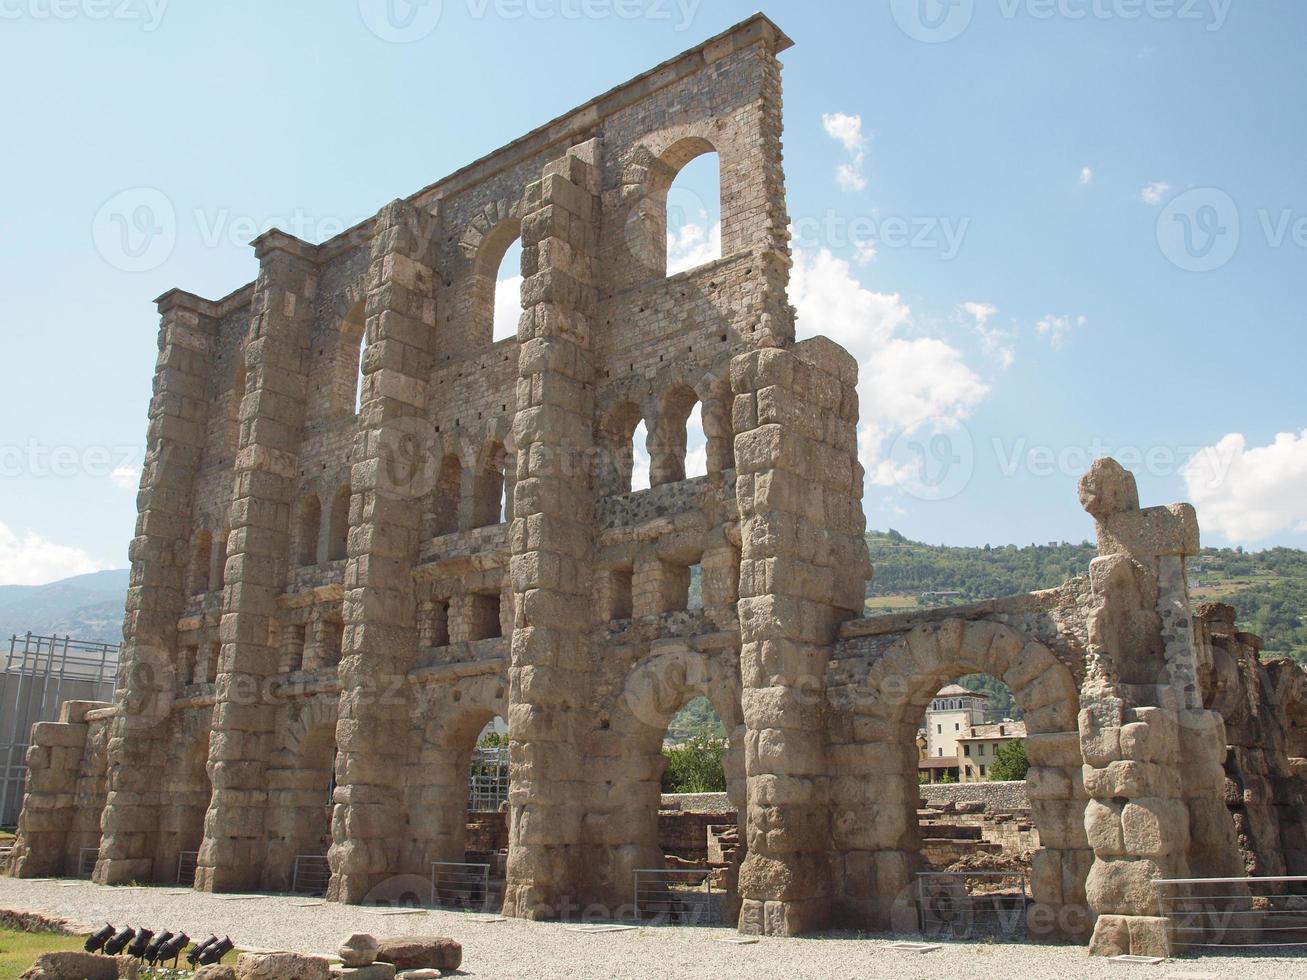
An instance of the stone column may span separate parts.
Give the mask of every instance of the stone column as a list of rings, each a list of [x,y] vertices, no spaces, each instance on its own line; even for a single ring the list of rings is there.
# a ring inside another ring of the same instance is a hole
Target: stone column
[[[868,565],[861,508],[862,472],[856,458],[856,361],[830,341],[821,338],[788,348],[762,348],[736,357],[732,364],[737,492],[742,528],[739,613],[748,795],[746,857],[740,873],[740,931],[754,934],[793,935],[823,927],[830,914],[829,822],[823,711],[826,666],[841,622],[860,613]]]
[[[516,606],[510,673],[510,841],[504,913],[527,918],[554,918],[567,914],[567,904],[579,898],[587,789],[580,751],[591,659],[589,643],[594,488],[587,464],[593,436],[595,370],[591,350],[600,203],[600,144],[592,139],[545,168],[543,179],[527,187],[522,227],[524,284],[517,408],[513,426],[517,473],[511,529],[511,580]]]
[[[1153,878],[1231,873],[1238,856],[1232,825],[1223,805],[1225,737],[1219,715],[1203,710],[1197,678],[1193,620],[1185,584],[1184,559],[1199,552],[1198,526],[1192,507],[1184,504],[1140,510],[1134,477],[1113,460],[1098,460],[1081,482],[1081,502],[1097,522],[1099,556],[1090,565],[1091,605],[1088,620],[1088,671],[1082,687],[1079,723],[1085,788],[1090,798],[1085,815],[1086,834],[1095,856],[1085,887],[1089,905],[1098,916],[1089,950],[1097,954],[1169,955],[1168,920],[1159,916]]]
[[[161,318],[159,346],[138,507],[136,533],[130,547],[132,569],[126,601],[121,675],[126,685],[114,693],[118,709],[108,747],[107,803],[102,818],[103,835],[94,880],[107,884],[155,878],[154,858],[159,822],[159,772],[176,678],[177,624],[186,604],[185,587],[191,531],[192,480],[202,458],[208,416],[207,379],[217,325],[212,303],[175,289],[157,300]]]
[[[60,706],[60,722],[39,722],[33,725],[25,758],[27,769],[24,798],[16,835],[13,869],[15,877],[25,878],[62,875],[77,872],[67,861],[69,840],[77,815],[77,793],[85,756],[89,755],[87,712],[106,706],[96,702],[66,701]]]
[[[433,487],[435,460],[430,457],[433,432],[426,415],[436,336],[435,248],[439,217],[397,200],[378,213],[373,231],[366,306],[367,318],[362,406],[351,466],[350,528],[343,609],[344,629],[340,670],[342,689],[337,726],[337,777],[332,824],[330,898],[360,904],[387,877],[402,873],[429,877],[429,856],[408,849],[403,788],[404,767],[411,739],[410,690],[405,679],[417,662],[417,588],[412,574],[419,555],[423,502]]]
[[[246,391],[241,405],[239,449],[237,453],[222,617],[219,628],[221,643],[209,760],[212,792],[194,886],[207,892],[258,888],[264,865],[267,774],[276,709],[269,682],[279,671],[279,652],[273,637],[278,598],[286,589],[290,535],[290,516],[305,409],[310,332],[317,281],[314,247],[274,229],[253,242],[261,266],[254,293],[251,327],[245,351]]]

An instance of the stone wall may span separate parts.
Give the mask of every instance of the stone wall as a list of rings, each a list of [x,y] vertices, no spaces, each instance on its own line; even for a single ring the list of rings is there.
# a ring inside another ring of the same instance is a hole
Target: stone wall
[[[954,803],[965,802],[979,802],[984,804],[984,813],[1029,809],[1030,805],[1026,790],[1026,780],[1010,782],[982,782],[947,785],[920,785],[920,797],[928,802]]]

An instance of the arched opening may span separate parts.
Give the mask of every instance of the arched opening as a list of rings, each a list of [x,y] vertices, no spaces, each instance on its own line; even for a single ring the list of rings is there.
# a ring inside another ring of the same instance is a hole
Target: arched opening
[[[676,175],[667,192],[665,208],[666,220],[666,272],[669,277],[721,258],[721,164],[717,152],[706,152],[692,159]]]
[[[472,519],[474,528],[496,525],[508,520],[505,478],[505,468],[507,461],[507,454],[502,444],[496,441],[491,443],[482,454],[475,480]]]
[[[686,440],[685,477],[690,479],[708,475],[708,452],[703,420],[703,405],[697,401],[686,420]]]
[[[602,423],[599,434],[599,444],[602,454],[599,477],[600,493],[605,496],[630,493],[632,489],[633,470],[635,459],[635,447],[633,443],[636,431],[642,424],[640,409],[634,403],[627,401],[619,404],[609,411]]]
[[[161,829],[154,876],[160,882],[193,885],[198,855],[204,836],[205,815],[210,803],[212,791],[207,767],[210,735],[208,720],[194,719],[194,723],[178,734],[170,746],[163,792],[168,802],[161,810]]]
[[[687,464],[691,415],[696,414],[696,427],[695,434],[698,441],[696,466],[702,456],[702,470],[706,473],[706,440],[703,435],[702,414],[698,412],[698,397],[691,387],[681,384],[673,387],[663,396],[653,437],[650,441],[650,483],[654,486],[685,480],[687,476]]]
[[[497,223],[481,240],[473,265],[470,302],[471,338],[474,344],[486,344],[517,336],[517,322],[521,315],[522,249],[520,242],[520,221],[510,218]]]
[[[330,515],[328,561],[339,561],[348,558],[348,542],[351,489],[348,484],[339,489],[333,497]]]
[[[630,482],[630,492],[636,492],[651,489],[651,479],[650,456],[648,447],[649,443],[649,433],[646,423],[642,420],[637,425],[632,436],[631,444],[633,461]]]
[[[400,860],[403,871],[433,885],[435,904],[457,908],[492,909],[501,900],[507,844],[507,808],[501,805],[507,777],[499,774],[495,757],[483,758],[487,768],[484,781],[478,785],[476,767],[481,750],[502,748],[507,730],[502,720],[507,714],[507,681],[497,674],[484,674],[433,685],[424,691],[426,708],[417,718],[404,785],[410,833]],[[468,863],[490,865],[488,875],[466,867]]]
[[[674,275],[720,258],[722,201],[721,188],[721,160],[714,146],[705,139],[692,137],[681,140],[667,149],[650,167],[644,194],[627,218],[626,235],[632,259],[649,278]]]
[[[985,760],[991,759],[998,743],[1011,741],[1007,724],[990,720],[987,706],[1008,688],[1024,713],[1024,749],[1030,761],[1024,792],[1028,813],[1017,812],[1014,831],[1037,830],[1038,837],[1028,834],[1029,856],[1028,894],[1023,876],[1020,892],[1029,896],[992,900],[990,904],[1006,902],[1007,922],[1039,921],[1044,938],[1080,938],[1091,925],[1083,888],[1094,856],[1084,832],[1087,797],[1079,780],[1078,688],[1071,671],[1046,647],[1015,629],[987,621],[946,620],[889,637],[883,652],[855,685],[856,695],[845,703],[854,717],[850,734],[828,734],[845,771],[831,784],[833,850],[844,863],[839,873],[842,914],[851,926],[916,930],[919,913],[935,924],[927,913],[940,895],[947,906],[986,884],[991,895],[999,894],[994,882],[983,882],[981,869],[990,863],[1006,882],[1023,869],[953,855],[953,861],[967,864],[966,882],[916,878],[942,860],[950,864],[947,842],[972,837],[983,841],[983,830],[966,830],[959,809],[994,817],[999,809],[1021,811],[1020,795],[991,796],[965,786],[965,767],[970,757],[974,781],[980,782],[978,745],[986,742]],[[924,842],[916,810],[936,799],[941,810],[938,824],[949,829]],[[964,785],[922,785],[920,776],[926,762],[942,768],[950,764]],[[966,678],[980,692],[950,683],[953,678]],[[984,783],[993,770],[987,760]]]
[[[302,502],[297,530],[298,564],[302,567],[318,565],[319,545],[322,513],[321,504],[316,494],[311,494]]]
[[[196,536],[193,551],[192,562],[189,574],[190,582],[190,594],[195,595],[201,595],[209,590],[211,574],[213,539],[211,532],[202,529]]]
[[[492,342],[515,338],[522,312],[521,291],[523,283],[522,267],[522,248],[520,237],[511,244],[502,259],[496,275],[492,321]]]
[[[738,915],[738,871],[746,850],[743,822],[745,811],[744,738],[737,663],[729,654],[715,657],[686,650],[650,655],[636,664],[621,692],[610,724],[628,762],[629,777],[612,780],[607,792],[614,809],[604,819],[624,829],[619,846],[611,847],[605,876],[617,891],[613,898],[625,904],[635,894],[640,917],[698,924],[733,923]]]
[[[335,400],[340,414],[351,413],[356,414],[360,412],[364,396],[364,383],[363,356],[365,348],[366,300],[361,300],[351,308],[341,323],[335,377]]]
[[[264,878],[265,887],[275,890],[317,895],[325,894],[328,879],[327,856],[332,841],[331,820],[335,782],[336,745],[334,707],[311,700],[296,707],[300,718],[287,736],[282,748],[273,755],[268,773],[269,806],[268,858]]]

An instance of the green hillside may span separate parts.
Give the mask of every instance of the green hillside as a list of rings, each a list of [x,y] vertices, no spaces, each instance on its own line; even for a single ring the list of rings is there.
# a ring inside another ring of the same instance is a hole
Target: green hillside
[[[965,547],[935,546],[909,540],[892,530],[867,534],[875,575],[867,590],[868,614],[904,611],[925,606],[949,606],[1055,587],[1073,576],[1085,573],[1097,552],[1092,544],[1049,543],[1045,545]],[[1264,657],[1291,656],[1307,664],[1307,552],[1282,547],[1259,552],[1246,552],[1241,549],[1206,549],[1190,562],[1190,580],[1194,601],[1224,601],[1237,608],[1241,629],[1261,635],[1265,642]]]

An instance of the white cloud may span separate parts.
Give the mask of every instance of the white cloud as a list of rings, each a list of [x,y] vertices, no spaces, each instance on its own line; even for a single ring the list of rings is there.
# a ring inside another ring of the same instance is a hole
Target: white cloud
[[[97,571],[109,567],[98,562],[81,549],[48,541],[29,531],[20,535],[0,521],[0,584],[39,585],[76,575]]]
[[[140,466],[123,465],[115,468],[109,475],[110,481],[119,488],[130,491],[136,491],[139,487],[142,472]]]
[[[1011,366],[1015,359],[1014,332],[989,325],[990,321],[997,315],[999,309],[991,304],[975,302],[966,302],[960,309],[961,313],[972,320],[974,329],[980,338],[982,348],[986,354],[998,363],[1001,368],[1005,370]]]
[[[959,349],[939,338],[902,336],[900,332],[913,324],[911,311],[898,294],[877,293],[863,287],[853,275],[849,263],[835,257],[825,247],[814,253],[796,248],[789,293],[797,313],[797,333],[802,337],[824,334],[848,350],[860,363],[859,395],[860,399],[859,454],[873,484],[896,485],[900,477],[886,453],[886,440],[895,433],[914,429],[927,423],[937,427],[955,425],[970,415],[991,389],[970,367]]]
[[[685,223],[674,233],[669,231],[667,235],[667,267],[668,275],[673,275],[721,258],[721,225],[718,221],[708,230],[703,225],[694,223]]]
[[[1082,185],[1087,185],[1093,181],[1095,174],[1092,168],[1088,166],[1083,167],[1079,177],[1079,183]]]
[[[516,336],[520,317],[522,313],[521,298],[521,288],[524,280],[521,274],[497,281],[495,292],[493,327],[492,340],[497,341]]]
[[[860,115],[850,115],[840,112],[823,114],[822,119],[823,128],[829,136],[839,142],[850,157],[849,161],[837,167],[836,178],[838,186],[844,191],[861,191],[866,188],[867,182],[863,173],[867,140],[862,131],[862,120]]]
[[[877,256],[877,248],[874,241],[862,241],[854,243],[855,255],[855,262],[860,266],[865,266],[871,263]]]
[[[1087,323],[1087,317],[1082,315],[1078,316],[1048,314],[1036,324],[1036,333],[1040,336],[1046,338],[1054,349],[1059,349],[1063,346],[1073,330],[1083,328]]]
[[[1234,543],[1253,543],[1285,530],[1307,532],[1307,496],[1302,492],[1307,483],[1307,433],[1306,429],[1299,433],[1280,433],[1269,446],[1249,448],[1244,434],[1233,433],[1197,453],[1182,470],[1190,500],[1197,506],[1200,523],[1204,528],[1217,531]]]
[[[1141,198],[1144,203],[1151,205],[1157,205],[1162,203],[1171,188],[1168,182],[1162,181],[1157,182],[1152,182],[1142,189],[1141,194]]]

